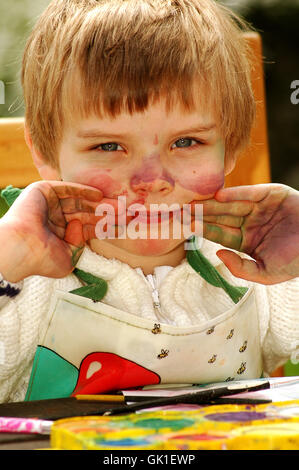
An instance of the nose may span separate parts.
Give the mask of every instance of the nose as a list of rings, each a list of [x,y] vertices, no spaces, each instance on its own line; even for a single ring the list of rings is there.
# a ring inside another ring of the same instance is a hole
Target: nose
[[[175,183],[173,179],[162,166],[160,160],[159,155],[155,156],[152,156],[144,160],[142,165],[135,173],[132,177],[130,183],[132,190],[138,194],[143,195],[150,193],[162,193],[165,195],[170,193],[174,188]]]
[[[147,182],[146,177],[139,178],[134,176],[131,181],[131,186],[132,190],[138,194],[144,195],[148,193],[162,193],[165,195],[170,193],[173,189],[173,184],[170,180],[159,177],[153,179],[148,181]]]

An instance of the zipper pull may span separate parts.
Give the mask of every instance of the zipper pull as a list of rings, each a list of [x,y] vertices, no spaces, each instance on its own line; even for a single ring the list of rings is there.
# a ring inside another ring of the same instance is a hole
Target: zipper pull
[[[154,275],[149,274],[147,277],[149,283],[152,289],[152,294],[153,302],[155,307],[160,308],[160,302],[159,295],[154,277],[152,276]]]

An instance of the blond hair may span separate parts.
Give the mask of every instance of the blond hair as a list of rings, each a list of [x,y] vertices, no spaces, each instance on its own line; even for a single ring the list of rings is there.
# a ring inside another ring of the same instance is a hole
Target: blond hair
[[[22,77],[27,123],[34,145],[48,163],[57,168],[57,157],[65,123],[77,111],[86,116],[95,113],[101,117],[105,113],[112,117],[123,111],[131,113],[144,111],[150,103],[162,97],[166,99],[168,110],[177,99],[185,110],[194,110],[194,92],[205,93],[205,97],[217,112],[227,151],[233,155],[247,145],[255,113],[255,104],[250,81],[250,68],[247,45],[242,34],[247,25],[229,10],[213,0],[53,0],[38,21],[27,43],[23,58]]]

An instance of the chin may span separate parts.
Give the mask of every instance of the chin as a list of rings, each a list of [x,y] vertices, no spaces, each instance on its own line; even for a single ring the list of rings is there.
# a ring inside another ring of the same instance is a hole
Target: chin
[[[128,253],[136,256],[149,257],[157,257],[166,255],[174,250],[186,240],[165,240],[153,239],[155,240],[147,239],[137,239],[135,240],[122,240],[114,241],[114,244],[123,249]]]

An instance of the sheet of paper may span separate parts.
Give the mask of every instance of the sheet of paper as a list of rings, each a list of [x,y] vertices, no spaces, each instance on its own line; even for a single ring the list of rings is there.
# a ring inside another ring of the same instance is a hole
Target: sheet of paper
[[[270,399],[274,402],[281,402],[286,401],[299,400],[299,377],[295,376],[293,377],[269,378],[271,388],[267,390],[258,391],[254,392],[247,392],[239,394],[234,395],[231,397],[253,398]]]
[[[146,399],[156,397],[168,397],[182,395],[188,393],[210,388],[227,386],[231,384],[243,386],[252,385],[261,381],[269,381],[271,388],[264,390],[238,393],[229,396],[231,397],[271,399],[273,402],[295,400],[299,400],[299,376],[295,376],[291,377],[285,377],[250,380],[215,383],[203,385],[179,384],[152,386],[145,387],[141,390],[123,390],[122,392],[128,399],[132,396],[144,397]]]

